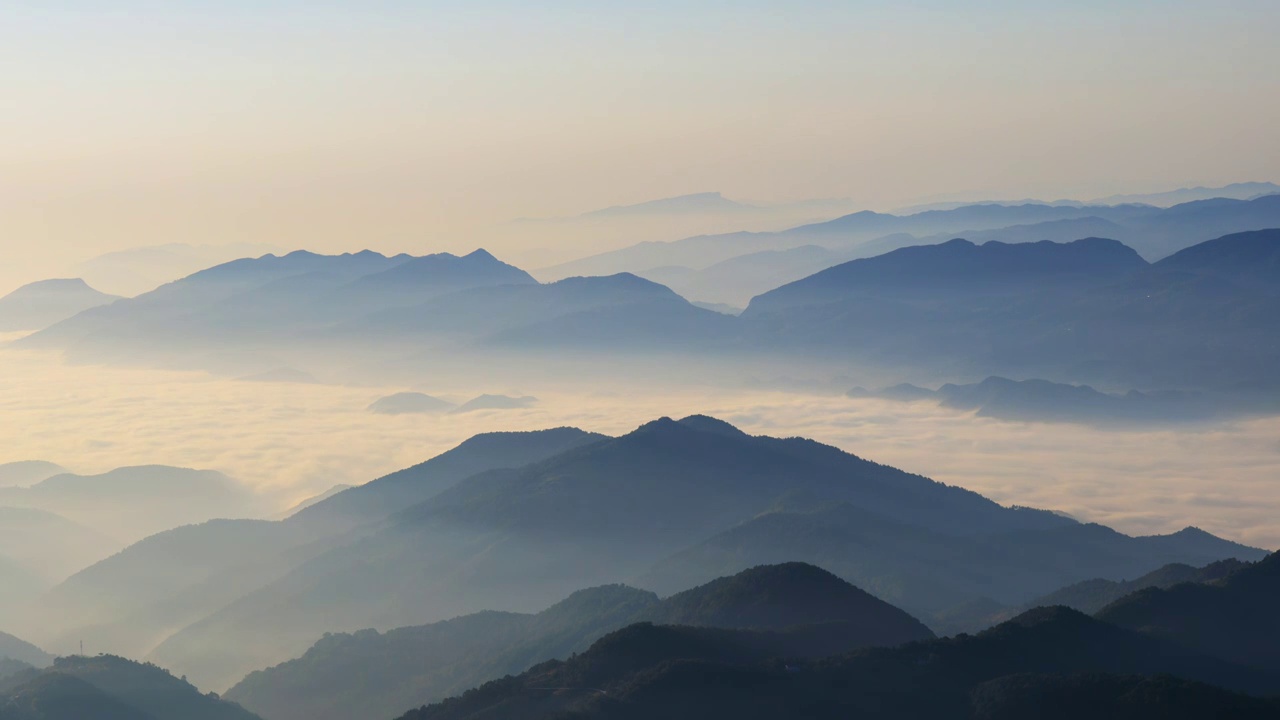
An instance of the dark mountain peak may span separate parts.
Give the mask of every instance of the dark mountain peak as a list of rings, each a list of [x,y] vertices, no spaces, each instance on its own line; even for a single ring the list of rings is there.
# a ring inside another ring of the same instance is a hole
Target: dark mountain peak
[[[1257,562],[1242,569],[1247,570],[1252,574],[1280,578],[1280,552],[1274,552]]]
[[[624,438],[636,436],[665,433],[678,433],[687,428],[668,416],[664,416],[659,418],[645,423],[638,427],[633,431],[622,436]]]
[[[260,720],[257,716],[232,703],[223,701],[213,694],[205,695],[187,681],[173,676],[169,671],[149,663],[141,663],[111,655],[99,655],[94,657],[73,656],[56,659],[47,674],[70,676],[89,684],[106,694],[143,712],[142,717],[167,718],[183,718],[187,720]],[[82,717],[116,717],[96,714]]]
[[[483,248],[479,248],[464,256],[464,259],[487,261],[497,261],[497,258]]]
[[[679,420],[664,416],[645,423],[623,437],[663,435],[682,437],[688,437],[698,434],[711,434],[733,438],[750,438],[751,436],[727,422],[705,415],[692,415]]]
[[[1253,275],[1265,273],[1270,277],[1280,276],[1280,228],[1260,230],[1230,234],[1189,247],[1159,261],[1152,266],[1156,269],[1166,270],[1223,272],[1230,274],[1247,273]]]
[[[541,618],[560,617],[575,619],[599,616],[610,608],[642,608],[659,603],[658,596],[653,592],[639,589],[623,584],[611,584],[578,590],[559,602],[538,614]]]
[[[1087,237],[1065,243],[1071,246],[1104,249],[1126,253],[1137,253],[1132,248],[1117,240],[1109,238],[1099,237]]]
[[[705,432],[710,432],[733,437],[749,437],[749,435],[726,421],[704,415],[699,414],[686,417],[678,421],[681,425]]]
[[[592,669],[597,673],[593,679],[632,672],[672,658],[718,658],[730,654],[725,650],[740,650],[735,647],[725,648],[717,635],[687,627],[638,622],[610,633],[596,641],[584,654],[593,660]]]
[[[1280,673],[1280,624],[1277,620],[1273,601],[1280,593],[1280,553],[1274,553],[1254,563],[1226,569],[1225,575],[1208,584],[1180,584],[1165,589],[1147,588],[1120,598],[1103,608],[1097,615],[1103,621],[1175,641],[1181,644],[1230,661]]]
[[[1067,625],[1084,626],[1095,622],[1087,614],[1066,606],[1058,605],[1057,606],[1037,607],[1026,611],[1009,620],[1006,624],[1030,628],[1049,625]]]
[[[789,562],[780,564],[757,566],[674,595],[668,598],[646,618],[662,623],[736,628],[781,628],[819,623],[850,622],[920,639],[932,637],[932,633],[908,614],[876,598],[823,569],[803,562]]]
[[[17,686],[7,690],[5,700],[6,717],[57,720],[64,718],[100,718],[104,720],[156,720],[155,717],[112,696],[84,680],[58,672],[35,674],[24,674],[8,679],[8,684]]]

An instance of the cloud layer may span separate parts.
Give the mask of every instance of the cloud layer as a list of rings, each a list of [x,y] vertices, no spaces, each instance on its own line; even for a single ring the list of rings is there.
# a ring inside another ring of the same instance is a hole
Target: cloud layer
[[[1220,535],[1270,549],[1280,547],[1280,495],[1274,487],[1280,468],[1280,417],[1205,426],[1119,431],[1064,424],[1006,422],[940,408],[934,405],[748,389],[558,385],[508,387],[481,384],[414,388],[458,402],[486,391],[540,397],[535,408],[450,415],[375,415],[365,409],[375,398],[410,388],[242,382],[186,372],[70,366],[42,353],[0,352],[0,461],[47,459],[79,472],[97,472],[125,465],[156,463],[221,470],[258,490],[282,507],[341,483],[361,483],[428,458],[479,432],[572,425],[609,434],[621,434],[654,417],[705,413],[722,417],[753,433],[812,437],[870,459],[978,491],[1000,502],[1051,508],[1135,534],[1170,532],[1192,524]]]

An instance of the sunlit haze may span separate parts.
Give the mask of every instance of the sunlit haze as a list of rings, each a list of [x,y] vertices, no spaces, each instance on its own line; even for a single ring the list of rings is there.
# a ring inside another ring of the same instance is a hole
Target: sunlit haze
[[[1275,0],[919,0],[493,1],[419,0],[0,0],[0,626],[0,720],[1079,720],[1274,720],[1280,716],[1280,105],[1280,7]]]
[[[0,61],[7,67],[0,153],[0,235],[12,250],[6,264],[26,269],[6,284],[35,278],[108,250],[168,243],[264,242],[290,249],[411,251],[524,250],[503,226],[515,217],[563,217],[609,206],[709,190],[754,203],[849,197],[859,208],[882,210],[931,199],[1082,198],[1280,176],[1280,97],[1273,68],[1280,66],[1280,16],[1271,2],[940,2],[556,3],[548,7],[512,2],[148,2],[5,2]]]

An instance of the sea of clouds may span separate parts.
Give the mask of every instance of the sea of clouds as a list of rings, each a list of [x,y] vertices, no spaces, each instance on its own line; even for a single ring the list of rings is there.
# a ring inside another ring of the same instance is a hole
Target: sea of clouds
[[[1009,422],[942,408],[930,402],[911,403],[747,388],[557,384],[505,388],[500,382],[434,387],[427,380],[414,388],[240,381],[193,372],[68,365],[51,354],[11,350],[0,352],[0,462],[43,458],[84,474],[130,465],[161,464],[220,470],[250,486],[281,510],[338,484],[358,484],[425,460],[482,431],[535,429],[566,425],[611,434],[622,434],[653,418],[701,413],[723,418],[754,434],[812,437],[866,458],[978,491],[1000,502],[1053,509],[1134,534],[1165,533],[1193,525],[1222,536],[1268,549],[1280,548],[1280,416],[1205,425],[1118,430],[1063,423]],[[533,408],[448,415],[376,415],[365,408],[381,396],[411,388],[457,402],[484,392],[537,396],[541,401]]]

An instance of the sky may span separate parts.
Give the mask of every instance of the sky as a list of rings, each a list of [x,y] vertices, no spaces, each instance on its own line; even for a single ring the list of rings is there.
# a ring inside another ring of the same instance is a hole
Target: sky
[[[520,243],[494,230],[516,217],[561,217],[603,207],[706,190],[757,203],[839,197],[876,210],[942,197],[1089,197],[1280,178],[1280,15],[1273,1],[975,2],[473,2],[242,0],[0,0],[0,233],[9,266],[35,277],[108,250],[169,243],[256,243],[329,252],[363,249],[418,253]]]

